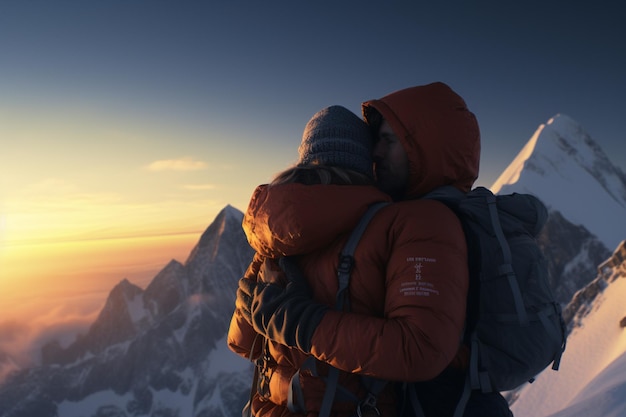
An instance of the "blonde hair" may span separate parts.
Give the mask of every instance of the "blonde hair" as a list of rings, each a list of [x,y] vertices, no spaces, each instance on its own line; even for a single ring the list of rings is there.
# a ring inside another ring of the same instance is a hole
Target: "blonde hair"
[[[333,166],[321,165],[311,165],[297,165],[287,169],[277,174],[269,185],[274,185],[290,183],[299,183],[307,185],[319,184],[330,185],[328,184],[345,185],[374,185],[374,181],[364,174],[350,169],[341,168]]]

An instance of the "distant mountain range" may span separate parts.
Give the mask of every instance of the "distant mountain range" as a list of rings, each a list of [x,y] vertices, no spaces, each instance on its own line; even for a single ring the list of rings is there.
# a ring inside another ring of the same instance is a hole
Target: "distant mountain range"
[[[233,310],[237,281],[243,274],[253,255],[241,227],[243,213],[227,205],[204,233],[184,264],[174,260],[158,273],[144,291],[125,279],[112,289],[102,310],[87,332],[65,349],[55,342],[45,345],[42,350],[42,365],[13,375],[0,389],[0,416],[46,417],[139,416],[166,416],[229,417],[238,414],[249,395],[249,386],[252,376],[250,364],[227,350],[225,337]]]
[[[225,337],[233,310],[237,281],[243,274],[253,254],[241,227],[243,213],[227,205],[203,234],[184,264],[173,260],[157,274],[147,288],[142,289],[127,280],[120,281],[111,291],[104,307],[87,332],[66,348],[53,341],[42,348],[42,364],[32,368],[13,372],[0,389],[0,417],[67,417],[142,416],[238,417],[249,394],[252,371],[251,364],[227,350]],[[576,292],[583,289],[575,298],[580,305],[589,305],[606,285],[598,282],[597,267],[612,255],[620,240],[626,239],[626,176],[616,167],[582,128],[568,117],[559,115],[541,127],[492,187],[498,193],[527,192],[537,195],[550,209],[550,218],[539,239],[550,263],[554,288],[563,306],[567,306]],[[578,326],[581,308],[568,307],[570,327]],[[0,354],[0,371],[15,369],[9,358]],[[517,403],[522,410],[523,391]],[[616,268],[613,264],[605,264],[603,268]]]

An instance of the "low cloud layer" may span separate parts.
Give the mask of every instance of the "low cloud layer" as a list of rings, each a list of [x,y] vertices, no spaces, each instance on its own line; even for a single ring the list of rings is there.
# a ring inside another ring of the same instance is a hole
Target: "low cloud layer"
[[[87,311],[75,311],[71,312],[64,308],[60,308],[45,317],[40,317],[29,322],[19,322],[15,320],[0,321],[0,383],[2,383],[9,374],[15,370],[41,364],[41,347],[55,339],[62,347],[66,347],[75,341],[78,335],[86,333],[97,315],[97,310]]]
[[[151,163],[146,168],[151,171],[192,171],[203,170],[207,168],[208,164],[205,162],[186,157],[186,158],[173,159],[165,160],[158,160]]]

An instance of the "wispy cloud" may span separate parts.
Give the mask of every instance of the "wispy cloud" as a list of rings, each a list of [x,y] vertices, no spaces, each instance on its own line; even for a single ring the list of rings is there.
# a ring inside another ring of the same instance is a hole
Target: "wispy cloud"
[[[151,163],[146,168],[151,171],[189,171],[202,170],[208,168],[208,163],[187,157],[185,158],[174,159],[164,160],[158,160]]]

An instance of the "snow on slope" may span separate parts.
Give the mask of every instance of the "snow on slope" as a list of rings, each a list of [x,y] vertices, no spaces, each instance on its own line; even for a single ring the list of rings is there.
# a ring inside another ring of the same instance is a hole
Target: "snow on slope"
[[[626,329],[620,327],[619,322],[626,314],[624,299],[626,295],[626,275],[623,263],[621,267],[616,267],[605,289],[592,302],[589,314],[581,320],[580,325],[574,328],[568,339],[567,346],[558,373],[548,369],[539,375],[533,384],[527,384],[519,393],[519,397],[512,406],[515,417],[541,417],[545,416],[574,417],[603,417],[622,414],[613,414],[605,406],[614,410],[623,410],[626,405],[626,372],[622,372],[626,366]]]
[[[192,369],[188,368],[178,374],[185,383],[186,390],[171,391],[167,389],[156,390],[149,388],[152,406],[148,413],[138,412],[140,416],[148,415],[164,415],[193,416],[196,411],[208,408],[215,410],[222,410],[224,415],[230,415],[231,411],[228,404],[223,404],[221,393],[218,386],[210,398],[202,399],[201,404],[195,404],[194,398],[198,389],[198,381]],[[59,404],[57,412],[60,417],[83,417],[92,415],[96,409],[99,415],[123,415],[124,404],[132,404],[134,399],[132,393],[119,394],[110,390],[93,393],[78,401],[65,400]],[[218,379],[223,375],[241,373],[241,383],[247,385],[251,383],[252,377],[252,365],[247,361],[243,360],[227,348],[226,335],[216,345],[216,349],[211,352],[207,361],[209,365],[207,371],[209,379]]]
[[[494,183],[491,188],[494,193],[522,192],[536,195],[550,208],[560,211],[570,222],[584,226],[595,235],[609,248],[615,248],[626,235],[626,175],[618,168],[614,166],[606,155],[580,125],[566,115],[557,115],[539,128],[513,161]]]
[[[619,358],[600,374],[572,401],[572,405],[561,411],[548,417],[622,417],[626,415],[626,352],[619,357]]]

